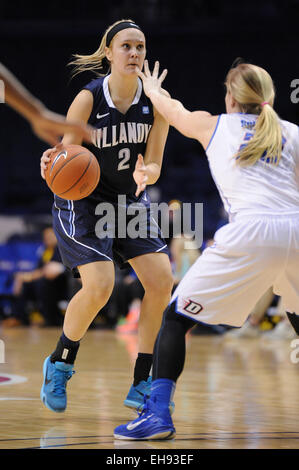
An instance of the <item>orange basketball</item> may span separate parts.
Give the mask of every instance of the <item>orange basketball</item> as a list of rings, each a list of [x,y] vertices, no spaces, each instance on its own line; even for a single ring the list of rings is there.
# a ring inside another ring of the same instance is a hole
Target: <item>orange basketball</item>
[[[98,184],[100,177],[100,167],[96,158],[88,149],[78,145],[66,145],[58,151],[54,152],[50,155],[50,161],[45,172],[45,176],[47,184],[54,194],[64,199],[73,200],[79,200],[84,198],[91,194]]]

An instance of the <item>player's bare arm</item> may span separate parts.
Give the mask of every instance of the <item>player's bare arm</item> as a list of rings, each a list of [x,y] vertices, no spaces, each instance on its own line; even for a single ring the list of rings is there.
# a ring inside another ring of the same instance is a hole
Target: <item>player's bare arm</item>
[[[148,170],[148,178],[149,176],[148,184],[153,184],[157,181],[160,176],[163,158],[164,149],[168,133],[169,127],[168,123],[160,113],[159,114],[155,108],[154,111],[154,121],[151,129],[148,138],[144,160],[146,166]]]
[[[145,189],[146,185],[155,184],[160,176],[163,158],[164,149],[169,129],[169,125],[162,115],[154,108],[154,121],[151,129],[149,135],[146,147],[146,150],[144,160],[141,154],[138,157],[133,175],[135,181],[137,185],[137,190],[135,194],[137,196]],[[163,91],[168,95],[168,92]]]
[[[161,85],[167,74],[167,70],[164,70],[159,77],[159,63],[157,60],[152,73],[150,72],[147,61],[144,62],[144,72],[138,70],[138,74],[143,81],[143,85],[145,93],[151,100],[153,104],[160,114],[165,118],[168,123],[176,128],[180,132],[187,137],[197,139],[206,149],[216,125],[218,116],[213,116],[209,113],[204,111],[198,111],[192,112],[186,109],[180,101],[172,99],[162,92]]]
[[[82,90],[75,98],[70,107],[67,114],[67,121],[82,121],[83,123],[87,123],[90,116],[93,104],[93,95],[87,90]],[[82,143],[83,138],[71,129],[68,131],[64,136],[61,144],[59,144],[52,148],[46,150],[42,155],[40,163],[41,171],[41,175],[44,180],[45,178],[45,171],[50,160],[50,154],[54,151],[58,150],[60,146],[72,144],[79,145],[83,144]]]
[[[4,81],[5,89],[5,99],[8,104],[28,120],[31,124],[33,130],[38,137],[50,144],[54,146],[65,132],[70,131],[89,143],[91,139],[91,128],[83,124],[79,119],[69,122],[66,121],[65,117],[49,110],[25,88],[7,68],[0,64],[0,79]]]
[[[91,92],[87,90],[81,90],[75,98],[70,106],[66,116],[67,121],[79,120],[87,124],[92,110],[93,104],[93,96]],[[63,138],[62,143],[66,145],[71,144],[82,145],[82,138],[76,134],[72,132],[67,132]]]

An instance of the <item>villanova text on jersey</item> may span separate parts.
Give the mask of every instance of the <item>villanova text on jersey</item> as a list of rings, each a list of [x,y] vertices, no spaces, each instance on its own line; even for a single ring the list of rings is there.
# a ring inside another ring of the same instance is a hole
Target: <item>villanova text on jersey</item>
[[[116,201],[119,194],[126,194],[135,200],[136,184],[133,178],[133,174],[138,156],[138,154],[145,155],[146,145],[154,119],[152,102],[147,98],[143,90],[142,81],[138,78],[137,90],[134,98],[126,113],[120,112],[113,103],[109,89],[109,75],[91,81],[84,89],[89,90],[93,96],[93,108],[88,122],[95,128],[92,140],[93,145],[90,149],[98,159],[101,171],[101,176],[98,186],[93,194],[107,200]]]
[[[146,143],[148,138],[149,132],[152,126],[149,124],[144,123],[128,122],[121,122],[116,125],[112,125],[112,128],[107,127],[107,126],[100,129],[94,131],[92,140],[94,145],[99,148],[113,147],[125,143]]]

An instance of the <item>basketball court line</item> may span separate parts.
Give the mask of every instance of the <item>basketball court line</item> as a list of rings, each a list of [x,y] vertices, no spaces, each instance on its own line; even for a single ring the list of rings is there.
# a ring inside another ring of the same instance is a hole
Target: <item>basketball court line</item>
[[[139,442],[147,444],[152,444],[156,442],[162,443],[163,441],[156,440],[158,441],[144,440],[137,441],[127,440],[129,441],[123,440],[117,440],[113,439],[110,441],[82,442],[73,443],[67,444],[61,444],[49,445],[34,447],[26,447],[22,449],[34,449],[57,448],[64,447],[93,445],[114,444],[126,443],[127,444],[132,444],[132,442]],[[250,441],[255,440],[260,440],[261,438],[258,437],[254,438],[239,437],[229,438],[230,437],[224,438],[189,438],[191,437],[185,438],[180,438],[176,437],[173,442],[176,443],[186,441],[190,442],[191,441],[225,441],[225,440],[229,441],[234,440],[246,440]],[[290,437],[274,437],[268,436],[270,437],[262,437],[262,439],[280,440],[290,440]],[[298,437],[292,437],[291,440],[299,439],[299,435]],[[167,443],[171,442],[171,440],[168,440]]]
[[[113,444],[114,442],[114,440],[110,440],[112,441],[106,441],[88,442],[84,442],[65,444],[58,444],[46,446],[30,447],[20,448],[21,450],[24,449],[45,449],[54,448],[67,447],[83,445],[87,445],[106,444]]]
[[[57,436],[43,437],[43,436],[27,438],[14,438],[4,439],[0,439],[0,442],[6,442],[28,440],[40,440],[41,438],[45,440],[56,439],[63,439],[67,438],[72,439],[76,439],[95,438],[100,438],[102,437],[107,438],[105,437],[110,438],[111,436],[112,435],[106,436],[93,435],[89,436]]]
[[[285,439],[289,438],[294,439],[299,439],[299,433],[299,432],[287,431],[272,431],[266,432],[260,431],[262,432],[241,432],[201,433],[192,433],[192,436],[199,436],[197,437],[189,438],[190,434],[177,434],[176,440],[197,439],[218,439],[247,439],[249,435],[249,439],[255,438],[256,439],[262,438],[267,439]],[[45,440],[62,439],[71,439],[104,438],[111,438],[111,435],[88,435],[86,436],[56,436],[44,437],[42,436],[36,437],[16,438],[0,439],[0,442],[27,441],[30,440],[40,440],[41,438]],[[274,434],[287,435],[291,435],[296,434],[297,436],[270,436]],[[239,437],[229,437],[229,436],[239,435]]]
[[[35,398],[19,397],[0,397],[0,401],[36,401],[34,400],[38,401],[40,400],[39,398]]]
[[[231,441],[229,440],[237,441],[246,440],[250,441],[255,440],[268,440],[270,439],[278,441],[289,440],[299,440],[299,433],[295,432],[282,432],[275,431],[271,432],[238,432],[233,432],[223,433],[223,435],[216,435],[213,433],[196,433],[192,435],[198,437],[192,437],[187,434],[178,434],[173,442],[194,441]],[[22,438],[0,439],[1,444],[2,442],[29,441],[39,440],[49,441],[49,445],[23,447],[18,449],[33,449],[54,448],[78,446],[95,445],[132,443],[132,441],[115,440],[111,435],[104,435],[102,436],[98,435],[96,436],[68,436],[44,437]],[[80,442],[56,444],[51,445],[50,441],[57,440],[60,439],[80,439]],[[102,439],[100,438],[109,439],[104,441],[98,440],[93,442],[89,441],[82,441],[85,439],[94,439],[93,438]],[[139,441],[144,443],[161,442],[163,441]],[[272,434],[281,434],[279,437]]]

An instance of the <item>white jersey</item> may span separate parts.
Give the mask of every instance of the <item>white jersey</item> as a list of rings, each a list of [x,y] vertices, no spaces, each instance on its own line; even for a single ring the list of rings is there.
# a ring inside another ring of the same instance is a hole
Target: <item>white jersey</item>
[[[232,113],[230,114],[223,114],[219,116],[214,133],[206,150],[211,172],[223,202],[224,206],[230,217],[230,220],[234,220],[236,216],[245,215],[270,214],[274,215],[299,214],[299,188],[295,173],[295,167],[299,168],[299,127],[287,121],[280,120],[282,129],[283,141],[282,155],[278,166],[267,162],[267,155],[251,166],[243,168],[239,165],[234,157],[242,145],[246,145],[254,133],[253,129],[258,115],[239,113]]]

